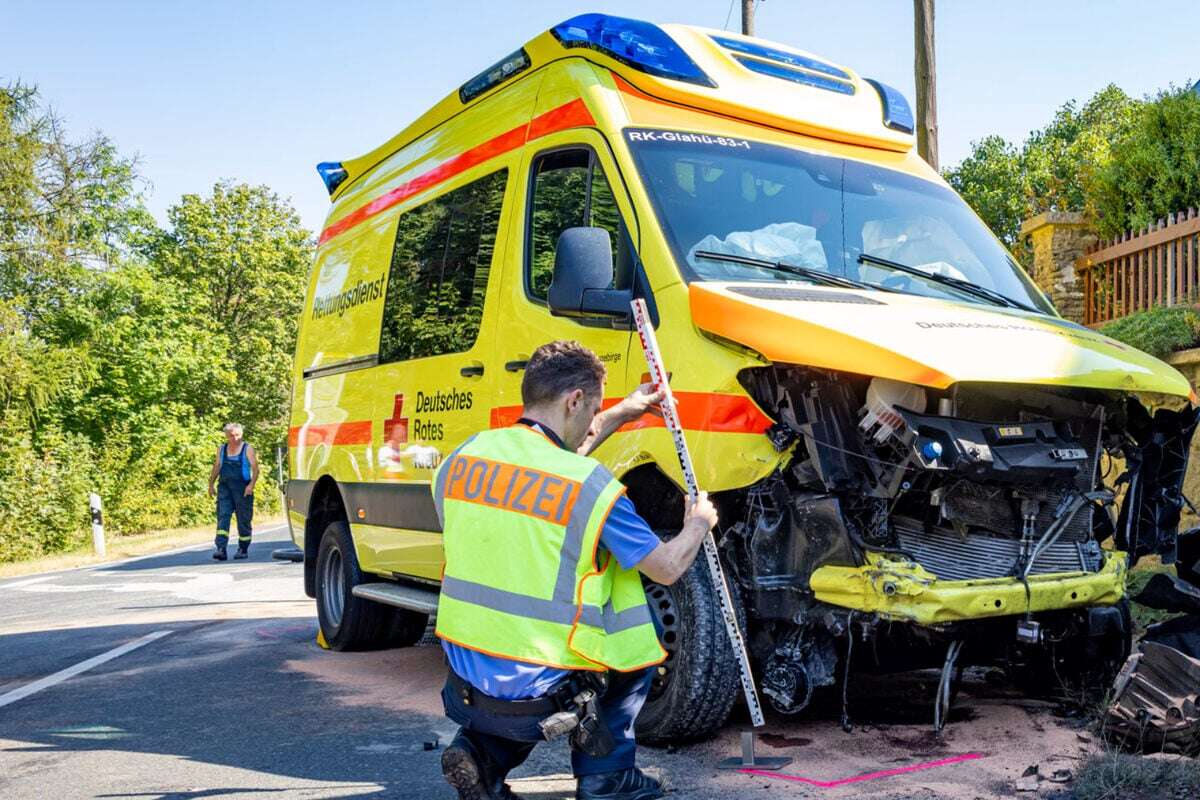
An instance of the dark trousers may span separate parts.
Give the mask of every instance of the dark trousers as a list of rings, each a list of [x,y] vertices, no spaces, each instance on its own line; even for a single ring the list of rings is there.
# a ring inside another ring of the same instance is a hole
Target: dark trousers
[[[495,777],[502,777],[525,761],[538,741],[544,741],[538,726],[541,716],[514,716],[490,714],[463,703],[461,698],[448,683],[441,693],[447,716],[462,726],[461,733],[467,737],[482,756],[490,761],[490,765],[481,765]],[[636,750],[634,723],[648,695],[654,672],[652,668],[630,673],[609,672],[609,684],[599,703],[603,717],[617,745],[610,754],[601,758],[592,757],[572,749],[572,770],[577,777],[618,771],[634,767]]]
[[[245,495],[245,489],[248,484],[244,481],[233,481],[222,478],[218,485],[217,498],[217,521],[216,544],[219,548],[226,546],[229,537],[231,517],[236,516],[239,545],[248,546],[252,538],[253,495]]]

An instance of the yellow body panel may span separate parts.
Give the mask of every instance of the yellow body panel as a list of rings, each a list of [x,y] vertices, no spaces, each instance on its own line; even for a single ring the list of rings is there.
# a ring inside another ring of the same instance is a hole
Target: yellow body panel
[[[1018,580],[1007,578],[941,581],[916,563],[892,561],[877,554],[869,554],[867,564],[860,567],[821,566],[811,575],[810,584],[817,599],[835,605],[879,615],[888,619],[930,625],[1031,612],[1116,604],[1125,596],[1126,574],[1126,553],[1106,550],[1103,566],[1098,573],[1072,573],[1030,576],[1028,589]]]
[[[1188,397],[1191,390],[1187,378],[1162,361],[1087,328],[1044,315],[910,295],[813,287],[813,294],[854,294],[871,298],[876,305],[855,305],[852,315],[843,304],[752,299],[734,293],[722,284],[694,283],[690,286],[692,314],[698,327],[751,348],[773,361],[829,368],[941,388],[963,382],[992,382],[1113,389]]]
[[[870,292],[883,306],[858,306],[754,300],[730,293],[722,284],[684,284],[621,131],[635,125],[750,139],[873,164],[944,185],[942,179],[912,150],[912,137],[884,127],[878,94],[849,69],[856,91],[849,96],[750,74],[700,30],[675,26],[666,29],[719,84],[713,89],[652,76],[589,49],[565,49],[547,32],[525,44],[532,66],[464,106],[454,92],[387,143],[359,158],[343,162],[350,177],[336,190],[310,278],[295,357],[290,453],[292,478],[310,487],[332,480],[346,505],[360,567],[369,573],[439,579],[442,559],[437,525],[401,524],[387,514],[425,498],[436,458],[412,457],[387,435],[403,423],[407,447],[424,448],[443,458],[475,431],[510,422],[519,412],[521,370],[511,367],[551,338],[577,339],[601,356],[608,366],[607,402],[611,404],[637,386],[646,369],[635,334],[555,316],[526,295],[523,279],[531,165],[547,149],[589,147],[608,181],[648,280],[661,321],[657,335],[681,406],[700,485],[712,493],[749,486],[776,471],[791,455],[777,452],[762,432],[770,422],[738,382],[739,371],[776,362],[812,365],[940,387],[967,381],[1076,386],[1188,396],[1188,382],[1166,364],[1055,318],[927,298]],[[502,168],[508,174],[477,339],[462,352],[378,365],[384,300],[399,217],[412,209]],[[819,600],[925,624],[1024,611],[1024,586],[1013,580],[944,582],[916,568],[877,560],[860,569],[822,566],[812,578]],[[1124,566],[1114,553],[1099,574],[1032,578],[1033,610],[1113,603],[1123,595]],[[642,423],[618,432],[595,454],[619,476],[650,463],[682,486],[674,445],[662,424]],[[298,545],[310,510],[289,498],[289,522]],[[362,500],[380,486],[405,499],[394,509]],[[882,587],[890,580],[906,590],[889,595]]]

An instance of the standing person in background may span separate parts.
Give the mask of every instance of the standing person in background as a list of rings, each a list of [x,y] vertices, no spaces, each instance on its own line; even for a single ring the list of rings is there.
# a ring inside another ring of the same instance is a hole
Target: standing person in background
[[[259,466],[254,449],[243,440],[243,427],[237,423],[227,423],[223,429],[227,442],[220,446],[209,478],[208,489],[209,497],[217,497],[217,528],[213,558],[220,561],[226,560],[231,516],[236,514],[238,531],[238,547],[234,559],[247,559],[252,532],[253,498],[254,488],[259,476]]]

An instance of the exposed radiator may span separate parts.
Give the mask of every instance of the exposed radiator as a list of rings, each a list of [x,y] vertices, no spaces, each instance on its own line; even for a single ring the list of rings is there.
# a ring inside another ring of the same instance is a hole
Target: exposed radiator
[[[916,559],[925,569],[942,579],[955,580],[1004,577],[1010,575],[1020,552],[1020,541],[1013,539],[971,534],[964,539],[952,531],[939,529],[926,532],[920,523],[896,518],[894,528],[901,548]],[[1096,572],[1102,564],[1102,554],[1096,541],[1059,541],[1043,550],[1032,569],[1030,574],[1044,574],[1074,572]]]

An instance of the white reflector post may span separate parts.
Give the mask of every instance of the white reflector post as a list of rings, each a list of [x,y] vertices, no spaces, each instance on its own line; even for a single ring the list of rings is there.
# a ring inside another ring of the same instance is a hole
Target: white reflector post
[[[92,524],[92,533],[93,545],[95,554],[101,557],[105,557],[105,542],[102,515],[101,497],[96,493],[89,493],[89,502]]]

